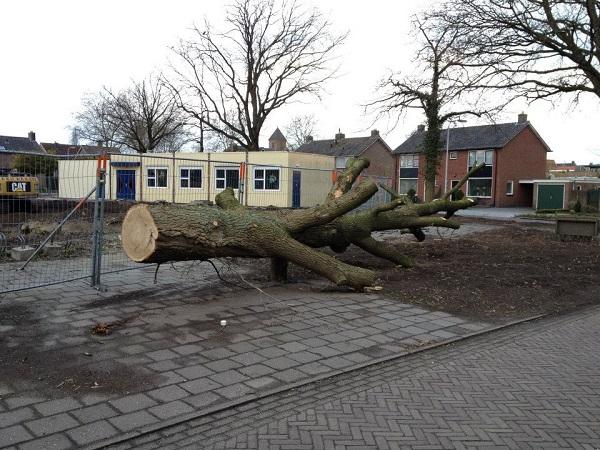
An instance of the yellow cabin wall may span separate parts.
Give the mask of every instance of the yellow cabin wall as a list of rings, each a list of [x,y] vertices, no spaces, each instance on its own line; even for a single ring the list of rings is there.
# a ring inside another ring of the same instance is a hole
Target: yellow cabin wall
[[[67,199],[80,199],[86,196],[96,184],[96,178],[97,160],[82,160],[67,159],[58,161],[58,183],[59,197]],[[94,194],[91,198],[96,198]]]
[[[301,170],[301,207],[308,207],[323,202],[329,190],[335,165],[334,157],[302,153],[267,152],[181,153],[171,153],[146,155],[124,154],[111,155],[111,159],[108,163],[106,199],[117,199],[117,171],[122,170],[135,170],[135,201],[163,201],[181,203],[187,203],[193,201],[214,201],[217,194],[221,192],[216,186],[216,170],[220,167],[239,167],[240,163],[248,161],[246,176],[240,182],[245,181],[246,192],[242,202],[250,206],[267,206],[292,207],[292,183],[294,170]],[[95,183],[96,160],[59,161],[59,195],[63,198],[80,198],[88,193]],[[280,168],[280,183],[279,190],[256,190],[254,180],[254,168]],[[180,188],[180,168],[200,168],[202,172],[202,188]],[[167,168],[167,187],[161,188],[148,187],[146,172],[149,167]],[[120,162],[139,163],[134,167],[116,167],[110,164]]]

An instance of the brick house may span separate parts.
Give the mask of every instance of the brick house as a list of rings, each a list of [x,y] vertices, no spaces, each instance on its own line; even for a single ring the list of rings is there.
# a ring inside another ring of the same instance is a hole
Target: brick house
[[[441,131],[441,151],[440,162],[436,179],[436,194],[441,194],[458,183],[475,163],[485,162],[487,166],[472,176],[464,190],[467,197],[478,198],[479,204],[486,206],[507,207],[531,207],[533,203],[533,184],[531,180],[545,178],[547,153],[551,150],[527,119],[527,115],[519,114],[518,122],[457,128],[445,129]],[[392,152],[398,157],[398,184],[400,193],[405,193],[410,189],[415,189],[418,197],[424,198],[424,177],[425,157],[421,148],[425,132],[424,126],[420,126],[417,131]],[[445,145],[449,133],[449,146]],[[446,173],[446,161],[448,161],[448,169]]]
[[[0,135],[0,169],[9,170],[13,168],[15,156],[19,154],[37,156],[45,156],[46,152],[45,151],[36,140],[36,134],[31,130],[26,137],[6,136]]]
[[[343,133],[339,132],[335,134],[334,139],[314,140],[311,137],[295,151],[305,153],[310,153],[331,156],[335,157],[335,163],[336,169],[341,170],[345,168],[347,160],[352,157],[364,157],[370,159],[370,167],[362,173],[376,178],[381,182],[385,182],[387,185],[396,189],[396,156],[393,155],[391,149],[380,135],[378,130],[372,130],[370,136],[347,138]]]

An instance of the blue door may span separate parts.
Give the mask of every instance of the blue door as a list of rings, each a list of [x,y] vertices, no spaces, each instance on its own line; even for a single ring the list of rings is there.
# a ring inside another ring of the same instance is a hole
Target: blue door
[[[301,171],[296,171],[296,169],[293,173],[293,179],[292,188],[293,186],[292,195],[292,208],[300,208],[301,204]]]
[[[117,170],[116,175],[116,181],[117,199],[124,200],[135,200],[135,178],[136,170]]]

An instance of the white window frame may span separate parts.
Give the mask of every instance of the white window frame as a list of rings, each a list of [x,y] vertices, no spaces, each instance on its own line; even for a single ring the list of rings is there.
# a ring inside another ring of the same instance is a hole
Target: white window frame
[[[493,187],[492,178],[487,177],[483,177],[481,178],[477,178],[469,179],[467,188],[467,192],[466,196],[470,198],[493,198]],[[471,195],[469,194],[470,190],[470,186],[471,180],[490,180],[490,191],[491,195],[487,196],[479,195]]]
[[[344,170],[350,157],[335,157],[335,165],[337,170]],[[344,163],[341,166],[337,163],[342,162]]]
[[[513,196],[514,194],[514,182],[513,180],[509,180],[506,182],[506,186],[507,188],[509,184],[510,182],[510,191],[507,189],[506,191],[506,195],[509,196]]]
[[[449,154],[449,159],[452,160],[457,160],[458,158],[458,152],[456,151],[450,151]]]
[[[226,173],[228,171],[237,171],[238,175],[238,189],[234,189],[235,191],[239,190],[239,186],[242,180],[241,179],[240,167],[232,165],[233,166],[216,166],[214,169],[214,176],[215,190],[223,191],[227,188],[226,183],[227,176]],[[225,178],[217,178],[217,170],[225,170]],[[224,187],[220,189],[217,185],[219,180],[223,180]]]
[[[150,166],[145,168],[146,172],[146,187],[149,189],[168,189],[169,185],[169,168],[165,166]],[[158,178],[157,170],[166,170],[166,186],[158,186]],[[155,180],[155,186],[150,186],[149,183],[150,178]],[[154,176],[150,176],[149,173],[150,170],[154,170]]]
[[[269,166],[255,166],[253,169],[253,178],[252,187],[254,191],[262,191],[277,192],[281,190],[281,186],[282,182],[281,177],[281,167]],[[279,176],[278,189],[266,189],[266,170],[278,170]],[[255,187],[255,181],[262,180],[263,182],[263,188],[261,189]],[[256,170],[263,170],[263,178],[256,178]]]
[[[400,168],[419,168],[419,155],[418,153],[414,153],[412,154],[401,154],[400,157]]]
[[[179,169],[179,189],[195,189],[199,190],[204,188],[204,181],[203,177],[204,173],[202,166],[180,166]],[[191,174],[189,172],[189,171],[193,170],[200,170],[200,187],[190,187],[191,178]],[[183,177],[181,174],[181,170],[188,170],[188,177]],[[189,182],[187,187],[183,187],[181,182],[185,179]]]
[[[466,196],[470,198],[479,198],[490,199],[494,197],[494,182],[493,175],[490,177],[474,177],[470,178],[467,184]],[[485,162],[486,166],[493,167],[494,165],[494,155],[495,151],[492,149],[484,149],[482,150],[472,150],[468,151],[467,158],[467,171],[469,171],[471,167],[481,162]],[[471,180],[490,180],[490,196],[482,196],[470,195],[470,190]],[[490,163],[486,162],[488,155],[490,155]],[[482,155],[484,160],[480,161],[478,157]],[[475,161],[472,161],[471,155],[473,154]]]
[[[418,195],[418,189],[419,187],[418,178],[399,178],[398,189],[398,193],[401,195],[405,195],[408,193],[401,193],[400,190],[400,186],[402,181],[413,181],[413,179],[416,183],[415,188],[415,195],[419,196]]]
[[[468,151],[467,160],[467,168],[475,166],[477,163],[481,162],[485,162],[486,166],[494,166],[494,149],[491,150],[472,150]],[[490,158],[491,162],[486,162],[487,156],[489,153],[491,156]],[[471,164],[472,159],[471,156],[473,153],[475,156],[475,161]],[[481,161],[477,158],[483,153],[483,160]]]

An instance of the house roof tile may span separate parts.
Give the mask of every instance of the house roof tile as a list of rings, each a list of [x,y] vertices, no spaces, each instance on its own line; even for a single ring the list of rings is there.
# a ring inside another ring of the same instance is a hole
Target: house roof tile
[[[42,147],[35,141],[28,138],[29,137],[24,137],[6,136],[0,135],[0,152],[5,153],[15,152],[19,152],[37,154],[44,154],[46,153]]]
[[[41,146],[45,149],[47,153],[55,155],[71,156],[74,155],[100,155],[104,150],[108,153],[120,153],[118,149],[113,147],[109,147],[88,145],[81,145],[63,144],[54,142],[56,143],[41,143]]]
[[[304,143],[296,150],[297,152],[321,154],[321,155],[346,157],[353,156],[355,157],[360,155],[369,147],[377,141],[382,139],[378,136],[369,136],[365,137],[361,137],[334,139],[322,140],[317,140]],[[388,146],[384,143],[386,147]]]
[[[268,141],[275,140],[287,141],[287,140],[283,134],[278,127],[277,127],[269,139],[270,140]]]
[[[454,128],[450,129],[450,150],[461,150],[502,148],[517,135],[527,127],[531,127],[535,134],[537,134],[529,122],[521,123],[508,123]],[[394,154],[413,153],[423,152],[422,147],[425,131],[418,131],[413,134],[393,151]],[[440,144],[441,148],[446,149],[447,128],[440,131]],[[544,142],[544,144],[549,152],[550,150]]]

